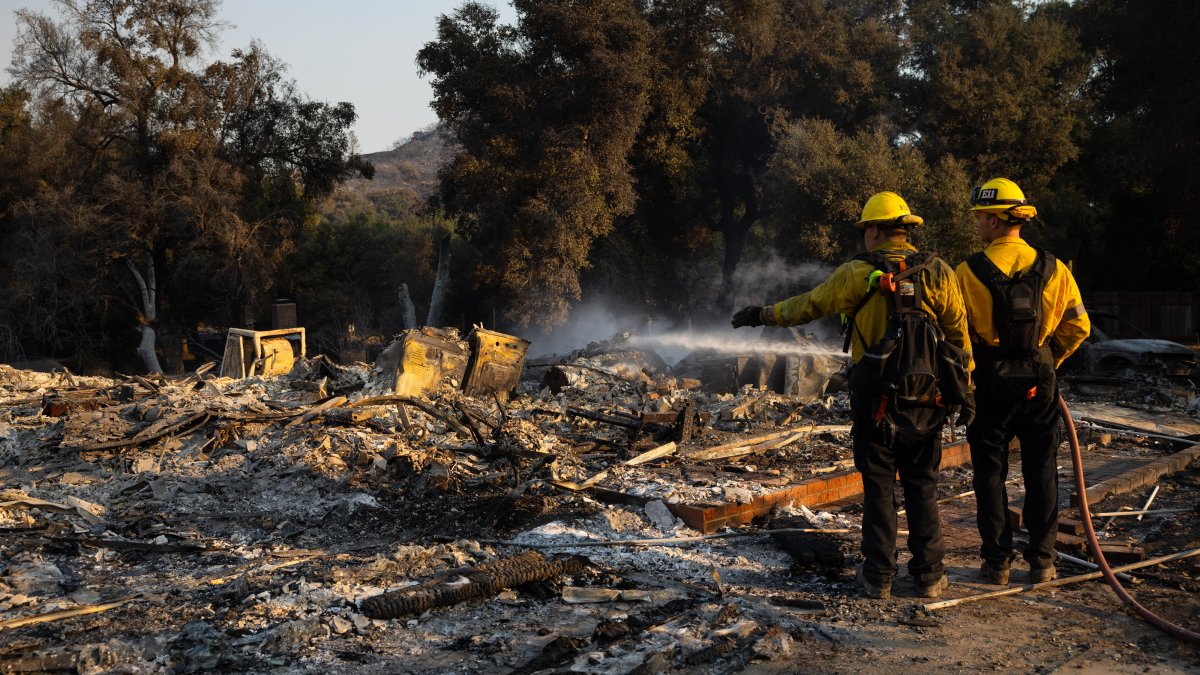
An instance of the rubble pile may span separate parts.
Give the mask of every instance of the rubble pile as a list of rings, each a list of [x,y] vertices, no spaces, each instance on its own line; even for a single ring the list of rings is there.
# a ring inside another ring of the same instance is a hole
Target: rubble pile
[[[506,548],[479,542],[523,530],[536,546],[554,545],[553,532],[579,531],[571,540],[687,532],[664,504],[746,499],[814,469],[846,461],[846,441],[844,396],[804,401],[747,386],[736,393],[714,394],[669,373],[665,363],[650,353],[593,346],[590,353],[527,371],[512,396],[466,395],[452,378],[428,394],[398,395],[396,362],[342,367],[323,358],[300,359],[285,376],[223,378],[204,371],[183,378],[97,377],[33,373],[0,366],[0,537],[0,630],[29,630],[19,649],[0,648],[0,664],[68,663],[79,669],[102,652],[110,663],[132,659],[141,668],[175,670],[293,665],[323,639],[372,636],[391,625],[379,619],[490,597],[525,606],[529,572],[505,573]],[[660,606],[690,594],[660,587],[641,592],[607,572],[616,591],[590,587],[627,551],[600,551],[594,564],[542,564],[542,596],[567,582],[569,602]],[[687,658],[712,661],[737,651],[747,659],[769,641],[780,654],[787,639],[765,630],[705,628],[696,615]],[[688,461],[687,455],[764,429],[805,431],[778,440],[768,455]],[[70,612],[94,613],[108,638],[74,650],[44,639]],[[427,575],[444,579],[429,607],[385,601],[406,584]],[[711,567],[680,551],[636,567],[673,566],[679,576],[704,578]],[[122,623],[149,606],[162,625],[149,639]],[[482,582],[454,581],[463,566],[502,570]],[[630,505],[603,503],[594,492],[631,495]],[[668,617],[649,612],[647,628]]]
[[[474,379],[473,395],[463,392],[473,370],[461,353],[433,379],[402,384],[404,356],[387,352],[374,366],[298,358],[288,375],[231,379],[203,369],[187,377],[93,377],[0,370],[0,670],[74,669],[80,672],[131,672],[389,670],[400,658],[414,673],[468,670],[613,672],[728,671],[795,658],[806,649],[845,650],[850,630],[873,620],[856,607],[853,571],[858,526],[852,502],[840,513],[778,503],[767,527],[829,531],[708,541],[680,515],[698,507],[747,504],[810,478],[852,473],[846,394],[829,390],[826,368],[817,395],[786,395],[752,383],[722,392],[652,354],[616,341]],[[1186,526],[1154,521],[1153,536],[1186,539]],[[969,471],[948,472],[946,495],[968,488]],[[434,346],[457,335],[427,332],[408,340]],[[522,373],[513,390],[490,387]],[[895,618],[926,623],[895,607]],[[1187,480],[1168,500],[1183,501]]]

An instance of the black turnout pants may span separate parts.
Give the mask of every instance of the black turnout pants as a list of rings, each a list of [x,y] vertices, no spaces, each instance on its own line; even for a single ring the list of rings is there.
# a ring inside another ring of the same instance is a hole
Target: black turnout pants
[[[899,472],[909,527],[908,547],[912,555],[908,571],[918,584],[928,585],[937,581],[944,573],[943,560],[945,552],[937,503],[937,480],[942,448],[939,432],[918,440],[887,443],[872,419],[874,413],[869,398],[854,396],[851,400],[853,423],[852,434],[855,466],[862,475],[864,490],[861,551],[865,557],[864,575],[875,583],[890,581],[897,573],[896,554],[897,514],[899,503],[895,477]]]
[[[1031,568],[1043,568],[1054,564],[1058,513],[1057,450],[1063,435],[1057,408],[1057,390],[1050,402],[1021,402],[1006,405],[990,400],[982,381],[976,391],[977,417],[967,432],[973,467],[973,486],[976,492],[977,524],[982,541],[981,557],[993,565],[1007,565],[1014,557],[1013,534],[1006,517],[1008,503],[1006,485],[1009,467],[1008,445],[1014,436],[1020,440],[1021,467],[1025,490],[1022,517],[1031,539],[1023,555]]]

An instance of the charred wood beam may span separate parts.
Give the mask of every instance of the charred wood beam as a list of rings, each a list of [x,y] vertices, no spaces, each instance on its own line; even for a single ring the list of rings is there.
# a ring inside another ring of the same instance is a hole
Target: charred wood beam
[[[596,447],[585,450],[579,450],[581,454],[592,451],[602,446],[607,446],[614,449],[622,447],[622,444],[612,439],[608,439],[590,435],[567,432],[561,432],[556,434],[559,438],[566,439],[583,443],[591,443]]]
[[[408,431],[412,426],[406,409],[402,403],[398,403],[396,406],[397,414],[401,423],[401,427],[404,431]]]
[[[79,658],[77,654],[68,652],[62,653],[45,653],[19,656],[14,658],[5,658],[0,661],[0,673],[36,673],[62,671],[73,672],[79,672]]]
[[[685,444],[691,441],[710,418],[710,414],[706,412],[701,413],[697,411],[694,401],[688,401],[682,410],[658,413],[644,412],[640,414],[642,425],[635,434],[635,438],[643,431],[657,435],[666,430],[671,430],[671,439],[681,444]]]
[[[128,438],[68,448],[63,449],[76,451],[80,453],[139,446],[182,431],[204,424],[210,418],[210,414],[204,410],[187,416],[176,422],[149,433],[143,432]]]
[[[347,405],[346,407],[363,407],[373,405],[387,405],[402,404],[409,405],[432,417],[444,423],[461,436],[466,437],[476,437],[477,431],[474,435],[470,429],[457,420],[419,399],[407,396],[393,395],[386,395],[363,399]]]
[[[160,387],[142,376],[136,375],[131,375],[130,378],[150,391],[155,394],[160,393]]]
[[[474,599],[489,597],[507,588],[554,578],[561,575],[581,572],[590,561],[581,556],[570,556],[547,560],[537,551],[528,551],[515,556],[481,564],[462,575],[467,578],[467,583],[448,585],[444,576],[429,582],[368,598],[361,603],[363,614],[374,619],[393,619],[425,611],[432,608],[452,605]]]
[[[92,389],[71,391],[51,390],[40,398],[44,415],[54,417],[62,416],[76,410],[95,410],[105,407],[124,404],[145,397],[131,385],[122,385],[105,389]],[[36,399],[23,399],[3,403],[3,405],[12,407],[34,403]]]
[[[595,367],[580,364],[562,363],[536,363],[530,364],[526,363],[525,368],[553,367],[566,368],[574,368],[591,371],[611,378],[619,379],[623,379],[617,374]]]
[[[542,654],[526,664],[515,669],[514,673],[528,674],[552,669],[574,658],[581,649],[618,653],[629,643],[643,638],[647,631],[672,633],[671,627],[681,627],[685,617],[692,615],[698,602],[691,598],[672,601],[641,616],[629,616],[625,619],[600,621],[590,639],[584,638],[574,644],[560,644],[557,648],[544,650]],[[629,672],[634,673],[650,673],[669,672],[673,670],[670,658],[661,651],[649,655],[642,665]],[[585,640],[589,643],[577,644]],[[572,646],[580,648],[572,650]]]
[[[478,445],[483,446],[487,444],[478,427],[482,422],[473,415],[461,401],[454,401],[454,408],[460,413],[461,420],[468,429]],[[498,429],[492,428],[493,432]]]
[[[323,412],[322,416],[326,421],[347,426],[354,426],[370,422],[376,417],[374,412],[366,410],[335,408]]]
[[[493,398],[496,404],[501,420],[501,427],[508,422],[508,417],[506,407],[497,393],[493,393]]]
[[[253,414],[226,412],[216,412],[212,414],[223,420],[245,423],[265,423],[274,422],[292,419],[303,415],[304,411],[295,411],[291,412],[269,413],[257,413]]]
[[[209,547],[199,544],[160,544],[112,539],[69,537],[53,537],[46,537],[47,540],[58,542],[74,543],[95,548],[103,548],[115,550],[135,551],[165,553],[197,553],[209,551]]]
[[[57,621],[107,611],[135,601],[142,598],[142,594],[138,593],[111,602],[92,605],[86,605],[67,610],[54,611],[36,615],[5,620],[0,622],[0,630],[17,628],[24,626]]]
[[[39,525],[20,527],[0,527],[0,534],[21,534],[44,531],[50,528],[48,524]]]
[[[1087,423],[1106,431],[1125,432],[1152,439],[1185,445],[1191,445],[1200,440],[1200,434],[1194,434],[1176,437],[1163,434],[1159,434],[1131,425],[1113,421],[1089,417],[1081,417],[1080,421]]]
[[[579,417],[615,426],[626,428],[632,430],[638,430],[642,427],[643,423],[640,419],[629,417],[618,417],[597,413],[574,407],[569,407],[567,411],[568,415]]]

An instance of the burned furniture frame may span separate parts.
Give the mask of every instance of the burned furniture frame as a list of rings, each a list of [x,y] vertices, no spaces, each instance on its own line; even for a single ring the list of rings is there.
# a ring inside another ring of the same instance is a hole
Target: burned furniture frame
[[[304,328],[289,328],[266,331],[256,331],[247,329],[229,328],[220,372],[220,376],[238,379],[258,375],[282,374],[278,370],[282,364],[275,363],[279,353],[278,348],[280,339],[289,343],[298,342],[298,351],[294,354],[299,357],[306,356],[306,337]],[[291,369],[289,364],[283,372]]]

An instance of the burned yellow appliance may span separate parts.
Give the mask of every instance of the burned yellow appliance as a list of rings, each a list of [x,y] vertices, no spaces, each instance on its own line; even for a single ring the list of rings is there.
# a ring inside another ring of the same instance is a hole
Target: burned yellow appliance
[[[518,337],[484,329],[477,325],[469,337],[472,349],[472,357],[463,391],[470,396],[489,396],[495,394],[505,399],[516,387],[520,379],[525,361],[526,352],[530,344],[528,340]]]
[[[237,378],[281,375],[290,372],[297,358],[306,356],[305,328],[293,328],[265,331],[231,328],[228,332],[220,373],[224,377]]]
[[[468,363],[469,353],[467,343],[460,338],[457,329],[423,327],[418,329],[404,331],[400,342],[400,352],[397,359],[395,393],[404,396],[433,395],[444,381],[457,389],[461,385]]]

